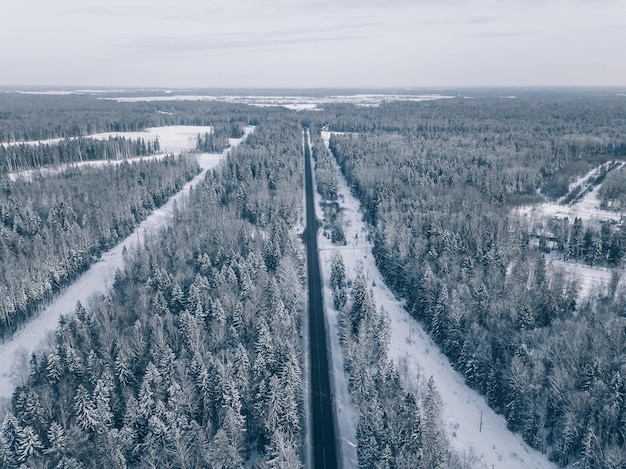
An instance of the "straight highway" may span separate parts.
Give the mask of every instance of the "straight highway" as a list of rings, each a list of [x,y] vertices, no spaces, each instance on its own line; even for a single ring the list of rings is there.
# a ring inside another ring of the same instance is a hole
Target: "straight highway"
[[[313,468],[318,469],[324,468],[331,469],[339,467],[339,463],[335,424],[335,412],[329,368],[329,355],[327,344],[325,320],[322,297],[322,288],[317,241],[318,223],[315,213],[313,186],[313,176],[310,158],[311,154],[308,135],[309,131],[305,128],[304,135],[306,213],[306,228],[304,234],[307,252],[308,293],[309,305],[309,336],[310,358],[309,370],[310,376],[310,399],[312,455]]]

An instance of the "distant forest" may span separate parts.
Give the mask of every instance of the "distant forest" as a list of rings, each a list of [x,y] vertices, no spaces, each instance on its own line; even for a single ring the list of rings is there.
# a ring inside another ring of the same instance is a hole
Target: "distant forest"
[[[53,96],[45,95],[24,95],[9,93],[0,93],[0,142],[36,141],[57,138],[83,137],[98,133],[109,132],[139,131],[149,127],[155,127],[175,125],[214,126],[219,134],[222,128],[229,135],[233,123],[240,122],[255,124],[255,116],[260,115],[257,109],[242,105],[186,101],[176,102],[155,102],[121,103],[88,95]]]

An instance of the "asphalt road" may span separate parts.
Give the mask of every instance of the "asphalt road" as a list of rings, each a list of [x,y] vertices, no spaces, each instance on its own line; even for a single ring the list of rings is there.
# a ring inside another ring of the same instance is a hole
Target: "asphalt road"
[[[312,456],[314,468],[339,468],[339,463],[335,425],[335,412],[329,370],[329,356],[327,345],[325,322],[322,298],[322,288],[317,241],[318,222],[315,213],[313,189],[313,178],[310,160],[310,149],[308,143],[308,129],[304,130],[306,213],[306,229],[304,233],[304,238],[307,248],[307,261],[309,308],[310,384],[310,407],[312,427]]]

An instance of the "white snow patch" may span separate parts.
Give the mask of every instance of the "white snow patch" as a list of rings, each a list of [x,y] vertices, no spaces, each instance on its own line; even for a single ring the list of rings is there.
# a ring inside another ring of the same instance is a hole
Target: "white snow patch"
[[[322,110],[316,106],[318,105],[314,103],[300,103],[298,104],[287,104],[282,107],[284,107],[288,109],[297,111],[310,110]]]
[[[25,95],[44,95],[63,96],[77,94],[73,91],[61,90],[39,90],[41,91],[35,90],[31,91],[19,90],[14,93]]]
[[[570,220],[580,217],[585,224],[592,223],[597,223],[603,221],[613,221],[618,222],[622,220],[623,214],[619,212],[602,209],[598,194],[602,184],[597,185],[591,189],[590,179],[597,176],[603,170],[616,162],[608,162],[593,169],[585,175],[570,184],[568,194],[580,187],[585,195],[580,199],[569,205],[563,205],[550,202],[538,204],[522,206],[515,209],[514,213],[531,220],[550,218],[570,218]],[[613,170],[613,171],[623,167],[625,163],[621,162]],[[567,196],[559,198],[559,202],[563,202]]]
[[[557,258],[550,254],[545,254],[544,256],[549,267],[554,270],[559,269],[563,271],[579,281],[578,300],[588,297],[591,292],[598,289],[603,289],[608,285],[611,280],[614,270],[606,267],[594,267],[579,263],[567,262]]]
[[[99,99],[128,103],[145,102],[169,102],[192,101],[218,101],[220,97],[212,95],[171,95],[171,91],[167,96],[141,96],[119,97],[103,97]],[[229,97],[221,97],[225,99]]]
[[[26,95],[53,95],[62,96],[71,95],[94,94],[117,93],[125,93],[128,91],[121,89],[78,89],[74,90],[0,90],[0,92],[7,93],[12,93]]]
[[[122,252],[125,248],[129,250],[143,243],[146,237],[154,235],[171,221],[173,206],[175,201],[179,208],[183,207],[191,189],[204,179],[207,171],[217,166],[226,156],[231,149],[227,149],[221,154],[198,154],[199,163],[203,171],[189,182],[164,205],[156,210],[145,220],[124,240],[101,256],[101,260],[93,265],[44,309],[42,313],[18,330],[10,340],[0,344],[0,398],[10,398],[16,385],[22,384],[23,371],[19,365],[23,362],[23,356],[28,357],[34,352],[45,345],[44,340],[57,326],[60,316],[73,313],[77,300],[86,306],[93,295],[105,293],[113,283],[116,271],[124,268]],[[247,126],[243,137],[239,139],[230,139],[231,148],[235,147],[253,131],[254,127]]]
[[[449,441],[458,452],[475,453],[482,466],[489,468],[550,468],[555,467],[546,457],[528,446],[519,435],[508,430],[505,419],[490,408],[483,397],[466,385],[462,376],[454,370],[447,359],[417,321],[406,312],[403,302],[398,300],[385,285],[371,252],[371,245],[367,240],[367,230],[362,218],[358,201],[351,195],[345,179],[339,168],[335,165],[338,180],[339,200],[345,222],[346,246],[335,246],[328,240],[320,236],[319,240],[321,265],[324,279],[325,304],[331,331],[331,341],[336,381],[338,377],[336,359],[338,343],[336,325],[336,313],[333,308],[328,281],[330,277],[330,258],[337,252],[342,253],[348,277],[353,277],[361,271],[371,283],[377,307],[383,306],[389,315],[391,328],[389,355],[408,380],[423,386],[431,375],[435,380],[443,402],[442,416]],[[349,428],[356,428],[356,414],[349,414],[343,417],[349,421],[344,425]],[[330,132],[323,132],[322,135],[327,145]]]

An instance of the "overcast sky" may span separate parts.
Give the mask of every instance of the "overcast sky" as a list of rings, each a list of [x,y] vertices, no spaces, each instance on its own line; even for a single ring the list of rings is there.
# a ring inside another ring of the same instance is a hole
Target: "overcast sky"
[[[626,86],[626,0],[230,0],[6,0],[0,8],[2,20],[0,27],[0,86],[16,86],[201,87],[441,87],[470,86]]]

